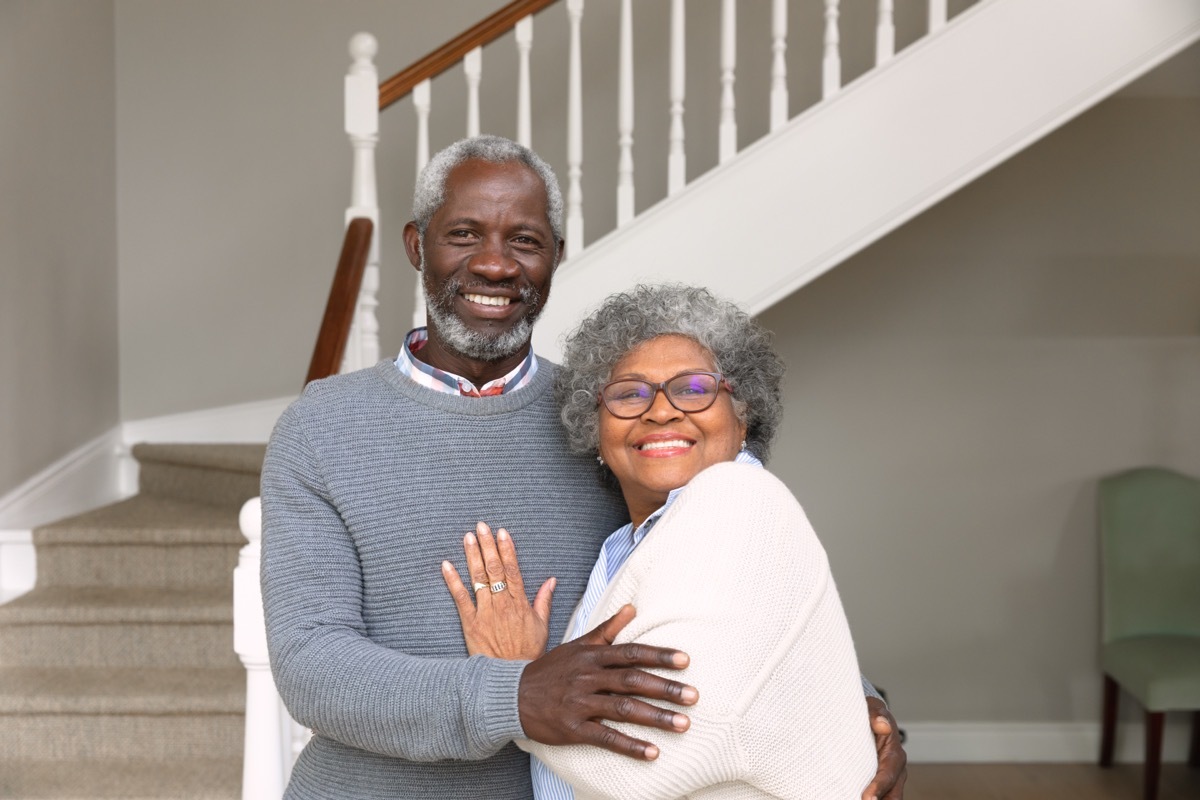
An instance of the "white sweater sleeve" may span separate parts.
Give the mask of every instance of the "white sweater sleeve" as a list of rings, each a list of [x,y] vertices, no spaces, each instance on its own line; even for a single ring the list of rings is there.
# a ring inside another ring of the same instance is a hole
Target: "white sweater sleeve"
[[[639,613],[618,639],[683,649],[692,657],[688,670],[670,675],[698,687],[701,701],[692,708],[678,708],[692,718],[691,730],[679,735],[617,723],[616,728],[659,745],[660,755],[655,762],[640,762],[589,746],[550,747],[530,742],[524,745],[576,788],[578,797],[677,798],[711,787],[728,787],[702,793],[704,797],[856,798],[875,772],[876,761],[852,642],[824,552],[798,504],[783,484],[763,469],[725,462],[703,471],[689,485],[622,568],[593,613],[589,628],[632,601]]]

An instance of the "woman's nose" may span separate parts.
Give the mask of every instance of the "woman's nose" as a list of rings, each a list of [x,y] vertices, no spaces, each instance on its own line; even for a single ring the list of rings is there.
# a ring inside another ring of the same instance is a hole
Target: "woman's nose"
[[[684,414],[670,403],[665,388],[658,387],[650,406],[643,414],[643,418],[659,423],[668,422],[679,418]]]

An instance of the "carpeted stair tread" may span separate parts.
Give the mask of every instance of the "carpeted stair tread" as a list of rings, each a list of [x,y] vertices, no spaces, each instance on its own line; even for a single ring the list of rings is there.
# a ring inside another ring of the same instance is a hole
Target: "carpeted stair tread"
[[[155,668],[75,668],[9,667],[0,669],[0,714],[239,714],[245,709],[245,673],[243,669]]]
[[[228,587],[194,588],[48,586],[37,588],[5,604],[0,606],[0,624],[63,624],[178,623],[232,623],[232,597]]]
[[[67,765],[60,761],[0,761],[0,797],[16,800],[177,800],[237,800],[241,795],[241,762],[234,759],[175,759],[167,762],[134,760],[75,761]]]
[[[33,533],[35,545],[74,544],[100,545],[117,544],[245,544],[237,523],[237,510],[218,506],[153,495],[139,494],[124,500],[40,527]]]
[[[132,447],[132,454],[142,464],[158,463],[218,470],[256,475],[260,473],[265,454],[266,444],[156,444],[140,443]]]

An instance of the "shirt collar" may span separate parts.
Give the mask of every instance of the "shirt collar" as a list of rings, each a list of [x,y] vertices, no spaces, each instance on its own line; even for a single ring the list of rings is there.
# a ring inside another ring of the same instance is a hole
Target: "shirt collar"
[[[416,358],[413,353],[424,347],[429,339],[427,327],[418,327],[407,334],[402,348],[395,362],[401,373],[424,387],[444,393],[467,396],[487,396],[515,391],[531,383],[537,370],[537,360],[531,350],[519,365],[505,375],[476,388],[471,381],[461,376],[434,367]]]

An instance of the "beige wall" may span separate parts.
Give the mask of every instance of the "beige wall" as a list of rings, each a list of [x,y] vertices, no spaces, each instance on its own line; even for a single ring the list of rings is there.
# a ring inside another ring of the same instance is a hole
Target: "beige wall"
[[[342,77],[348,65],[347,40],[358,30],[372,31],[380,41],[379,73],[390,75],[504,4],[503,0],[441,0],[437,3],[388,0],[116,0],[122,418],[132,419],[286,395],[298,391],[316,333],[340,243],[343,210],[349,199],[350,148],[341,129]],[[584,124],[586,241],[593,241],[615,226],[618,3],[586,5],[583,30],[583,69],[587,82]],[[383,259],[380,317],[383,353],[396,352],[411,319],[415,274],[403,256],[398,235],[411,210],[415,140],[411,102],[404,100],[382,115],[379,161]],[[635,3],[637,91],[635,158],[639,210],[665,196],[669,6],[667,2]],[[717,163],[719,0],[688,0],[687,124],[689,176],[698,177]],[[533,55],[534,145],[565,179],[566,10],[560,2],[536,16]],[[739,10],[738,113],[743,147],[766,132],[770,60],[770,4],[743,3]],[[805,2],[792,11],[789,65],[794,114],[819,98],[822,4]],[[484,52],[483,130],[515,137],[516,51],[511,32]],[[465,134],[465,88],[461,67],[434,81],[432,147],[437,150]],[[867,4],[843,4],[844,77],[849,81],[867,69],[873,60],[873,17]],[[896,16],[901,46],[920,37],[925,23],[921,4],[901,4]],[[951,12],[968,7],[971,0],[954,0]]]
[[[1098,572],[1094,514],[1094,482],[1106,473],[1149,463],[1200,473],[1200,102],[1195,98],[1108,100],[762,315],[789,364],[785,429],[773,466],[802,499],[831,556],[866,673],[889,690],[898,715],[911,720],[1086,721],[1098,717]],[[803,219],[771,224],[785,246],[790,231],[803,236]]]
[[[117,423],[117,286],[113,10],[111,2],[59,0],[7,0],[0,4],[0,373],[0,495]]]

